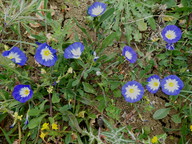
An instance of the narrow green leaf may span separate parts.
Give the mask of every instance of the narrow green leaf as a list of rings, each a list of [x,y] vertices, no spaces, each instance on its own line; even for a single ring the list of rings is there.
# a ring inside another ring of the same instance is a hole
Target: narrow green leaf
[[[3,130],[0,126],[0,128],[4,135],[6,139],[9,144],[12,144],[11,140],[8,135],[4,130],[4,128]]]
[[[105,12],[100,18],[100,23],[104,22],[103,21],[107,20],[107,18],[108,18],[113,14],[115,9],[113,8],[111,8]]]
[[[102,45],[102,49],[107,47],[108,45],[112,44],[115,39],[118,39],[119,33],[117,32],[112,32],[111,34],[106,37],[107,38],[103,40]]]
[[[73,113],[72,113],[68,111],[66,111],[66,113],[69,119],[70,119],[70,123],[71,127],[75,129],[80,133],[82,133],[82,129],[79,127],[78,122],[76,118]]]

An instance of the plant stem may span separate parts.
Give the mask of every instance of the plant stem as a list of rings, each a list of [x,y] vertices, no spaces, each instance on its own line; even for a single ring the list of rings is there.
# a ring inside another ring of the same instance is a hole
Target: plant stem
[[[53,113],[53,111],[52,100],[51,93],[49,93],[49,97],[50,107],[50,117],[52,117]]]
[[[22,138],[21,129],[20,122],[18,122],[18,126],[19,136],[19,144],[21,141],[21,136]]]

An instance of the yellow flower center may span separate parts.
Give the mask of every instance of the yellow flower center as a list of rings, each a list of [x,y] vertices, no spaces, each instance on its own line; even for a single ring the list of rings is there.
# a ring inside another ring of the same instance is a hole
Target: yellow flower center
[[[158,82],[154,82],[153,86],[154,85],[156,87],[160,84]]]
[[[11,56],[8,56],[9,59],[13,59],[15,57]]]
[[[26,95],[29,95],[30,91],[28,89],[24,91],[25,96]]]
[[[174,85],[174,83],[170,82],[169,85],[169,87],[173,87]]]
[[[129,91],[130,93],[134,93],[134,89],[130,89]]]
[[[51,54],[50,50],[44,50],[44,55],[46,56],[50,56]]]

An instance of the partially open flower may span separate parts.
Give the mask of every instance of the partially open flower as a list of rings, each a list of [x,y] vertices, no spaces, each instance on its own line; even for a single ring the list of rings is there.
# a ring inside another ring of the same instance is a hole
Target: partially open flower
[[[9,58],[10,60],[17,64],[22,66],[25,65],[26,61],[27,61],[27,57],[26,56],[23,52],[24,51],[22,51],[17,47],[13,47],[12,49],[8,51],[4,51],[2,54],[2,56]]]
[[[88,13],[91,17],[95,17],[101,15],[105,12],[107,5],[104,3],[98,2],[94,2],[88,9]]]
[[[81,55],[84,50],[84,45],[80,42],[76,42],[72,44],[67,47],[64,52],[64,58],[69,59],[74,58],[72,59],[76,59],[80,58]]]
[[[126,57],[127,60],[131,63],[135,63],[137,60],[137,55],[135,51],[130,47],[128,46],[126,46],[123,48],[122,55]]]

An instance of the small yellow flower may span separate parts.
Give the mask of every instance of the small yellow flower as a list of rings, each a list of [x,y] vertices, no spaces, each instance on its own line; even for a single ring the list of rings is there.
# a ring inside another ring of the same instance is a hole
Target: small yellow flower
[[[46,72],[46,70],[42,68],[41,70],[41,74],[45,74]]]
[[[70,67],[67,72],[68,73],[73,73],[73,69],[74,68]]]
[[[49,123],[44,123],[42,126],[41,130],[49,129]]]
[[[58,129],[58,125],[56,123],[52,123],[52,129],[57,130]]]
[[[22,120],[23,115],[18,116],[18,119],[21,120]]]
[[[190,125],[190,129],[192,133],[192,125]]]
[[[151,140],[152,143],[157,143],[158,141],[158,140],[157,136],[154,136]]]
[[[40,136],[44,141],[44,137],[48,134],[46,133],[45,133],[41,132]]]

